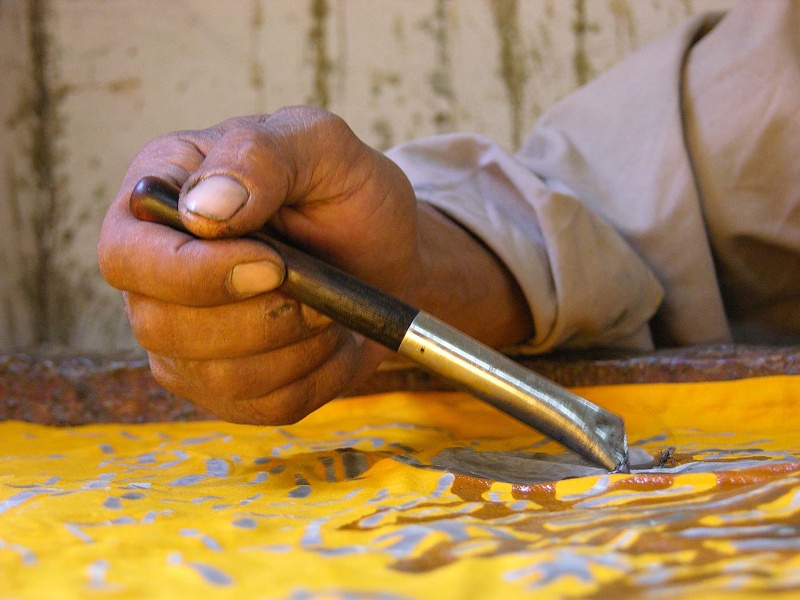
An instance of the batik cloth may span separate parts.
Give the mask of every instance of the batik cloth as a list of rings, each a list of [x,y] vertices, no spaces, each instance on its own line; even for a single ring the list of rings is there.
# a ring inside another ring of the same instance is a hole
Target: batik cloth
[[[468,395],[453,393],[396,393],[336,400],[296,425],[273,428],[235,425],[216,421],[144,424],[105,424],[60,428],[11,421],[0,424],[0,598],[174,598],[362,599],[575,598],[796,597],[800,592],[800,434],[797,423],[800,377],[774,377],[721,383],[629,385],[580,389],[576,392],[625,417],[632,451],[650,454],[654,466],[629,474],[598,473],[564,480],[539,482],[525,467],[527,458],[564,452],[552,442]],[[469,475],[477,457],[492,457],[483,473]]]

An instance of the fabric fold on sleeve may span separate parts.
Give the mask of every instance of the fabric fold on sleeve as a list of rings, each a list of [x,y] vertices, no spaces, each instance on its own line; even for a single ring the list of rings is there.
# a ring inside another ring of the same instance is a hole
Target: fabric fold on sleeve
[[[550,187],[571,189],[580,200],[614,227],[647,263],[664,288],[664,301],[650,325],[657,345],[666,346],[731,342],[731,334],[716,272],[715,257],[709,239],[707,220],[684,130],[684,74],[690,49],[727,17],[717,13],[699,14],[635,53],[561,101],[542,116],[516,157]]]
[[[616,230],[573,195],[550,189],[513,155],[484,137],[466,134],[448,134],[423,139],[396,147],[387,153],[408,175],[420,200],[431,204],[480,238],[505,264],[517,280],[529,304],[535,327],[534,337],[528,344],[533,351],[541,352],[557,348],[580,348],[592,346],[647,348],[652,346],[648,325],[662,298],[662,289],[652,272]]]

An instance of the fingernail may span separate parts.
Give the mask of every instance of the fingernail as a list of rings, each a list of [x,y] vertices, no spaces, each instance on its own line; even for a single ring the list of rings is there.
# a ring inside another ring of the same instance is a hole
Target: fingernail
[[[309,328],[313,329],[325,327],[331,323],[332,319],[320,313],[314,309],[304,304],[301,307],[301,313],[304,321]]]
[[[218,221],[229,219],[246,203],[249,194],[243,186],[233,179],[227,176],[215,175],[202,180],[189,190],[185,198],[185,208],[191,212]]]
[[[261,261],[257,262],[243,263],[233,267],[230,276],[230,285],[235,294],[243,298],[249,297],[274,290],[282,284],[284,277],[284,270],[278,265],[269,261]]]

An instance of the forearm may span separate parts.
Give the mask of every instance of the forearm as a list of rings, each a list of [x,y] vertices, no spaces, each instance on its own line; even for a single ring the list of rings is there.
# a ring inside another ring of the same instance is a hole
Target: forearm
[[[515,279],[494,253],[469,232],[428,204],[420,201],[418,208],[418,224],[420,267],[414,276],[413,287],[415,300],[419,307],[490,346],[497,347],[522,341],[533,334],[533,325],[529,307]]]

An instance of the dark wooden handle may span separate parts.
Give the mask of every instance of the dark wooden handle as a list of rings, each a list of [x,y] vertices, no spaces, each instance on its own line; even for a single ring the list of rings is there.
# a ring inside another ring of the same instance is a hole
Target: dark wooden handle
[[[247,236],[267,244],[278,252],[286,266],[286,277],[279,290],[353,330],[393,350],[397,351],[411,323],[418,313],[417,309],[374,287],[261,231],[257,231]],[[178,208],[179,189],[155,177],[144,177],[136,186],[130,198],[130,209],[138,219],[164,224],[181,231],[187,232],[180,219]]]

